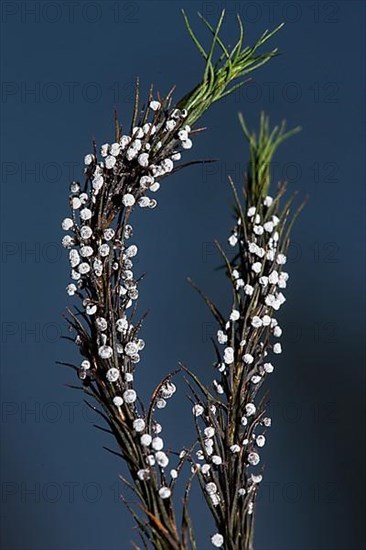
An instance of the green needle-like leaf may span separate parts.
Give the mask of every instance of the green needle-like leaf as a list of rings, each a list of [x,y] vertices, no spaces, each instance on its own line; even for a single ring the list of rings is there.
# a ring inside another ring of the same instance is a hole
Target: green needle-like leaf
[[[232,50],[224,43],[220,36],[220,31],[223,23],[225,12],[221,13],[216,27],[212,26],[202,15],[198,14],[200,18],[209,31],[212,37],[209,53],[206,52],[193,30],[187,16],[183,10],[183,15],[187,30],[194,43],[206,62],[202,82],[178,102],[178,108],[188,110],[188,124],[194,124],[212,104],[238,89],[244,82],[236,83],[230,88],[230,84],[262,66],[279,53],[277,49],[258,55],[257,50],[267,42],[284,24],[280,25],[270,32],[265,31],[253,46],[242,48],[244,32],[242,23],[239,17],[239,39]],[[222,52],[215,61],[215,51],[217,45]]]

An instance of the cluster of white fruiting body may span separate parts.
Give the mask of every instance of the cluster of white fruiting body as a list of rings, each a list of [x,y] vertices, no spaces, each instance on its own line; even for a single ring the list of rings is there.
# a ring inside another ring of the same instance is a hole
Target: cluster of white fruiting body
[[[189,149],[193,146],[190,137],[191,128],[185,122],[188,112],[176,109],[169,111],[158,101],[152,100],[141,118],[141,125],[133,127],[131,135],[122,135],[116,143],[102,145],[100,152],[102,159],[98,162],[96,152],[85,156],[85,183],[83,187],[77,182],[72,182],[70,188],[71,217],[63,219],[62,227],[67,233],[62,240],[63,246],[69,250],[72,282],[66,288],[69,296],[77,296],[81,301],[83,308],[81,315],[87,326],[75,321],[72,325],[77,332],[76,341],[84,358],[77,373],[85,385],[96,382],[103,396],[124,420],[127,416],[131,422],[135,436],[139,441],[147,466],[137,471],[138,480],[149,480],[153,465],[163,469],[169,465],[169,458],[163,450],[164,443],[160,436],[161,426],[155,422],[150,427],[138,409],[138,398],[134,383],[134,370],[145,344],[138,336],[141,323],[133,324],[128,311],[139,297],[138,282],[133,271],[133,260],[138,251],[136,244],[129,244],[134,230],[127,221],[135,205],[144,208],[155,208],[158,202],[147,194],[157,192],[160,186],[160,180],[173,171],[175,162],[181,159],[181,149]],[[161,387],[155,403],[156,408],[163,408],[176,389],[172,382],[167,382]],[[172,490],[163,484],[158,491],[161,498],[169,498]],[[170,478],[175,479],[177,472],[173,468]]]
[[[163,499],[167,499],[171,497],[172,491],[172,486],[178,476],[178,469],[172,468],[170,471],[170,481],[168,481],[164,473],[170,462],[169,456],[164,450],[164,441],[161,435],[162,425],[155,421],[150,428],[144,418],[138,417],[133,422],[134,431],[139,435],[139,440],[143,453],[145,465],[137,471],[137,480],[148,482],[153,475],[155,480],[158,480],[158,494]],[[165,408],[167,400],[173,396],[176,391],[176,386],[168,380],[161,384],[153,403],[156,408]],[[161,475],[154,475],[153,471],[153,467],[157,467]]]
[[[274,315],[285,301],[283,291],[286,287],[289,276],[283,269],[286,259],[284,252],[287,245],[281,237],[283,223],[275,213],[276,200],[267,195],[257,207],[251,206],[243,217],[239,217],[228,240],[229,246],[233,248],[235,257],[230,267],[229,273],[235,296],[228,320],[217,332],[218,349],[222,349],[221,358],[214,366],[220,375],[212,382],[218,398],[216,404],[199,402],[193,405],[193,415],[202,419],[205,428],[199,429],[201,447],[196,453],[199,462],[195,465],[204,481],[206,494],[214,507],[219,506],[224,497],[218,482],[221,468],[225,467],[229,455],[234,455],[244,463],[242,483],[236,496],[246,499],[248,514],[253,512],[253,499],[263,475],[255,469],[261,461],[259,450],[266,444],[265,432],[271,425],[271,418],[267,417],[263,408],[256,405],[256,397],[259,389],[267,375],[275,369],[268,357],[270,353],[278,354],[282,352],[281,343],[272,340],[281,337],[282,331]],[[220,407],[220,400],[226,396],[228,402],[235,393],[237,397],[236,406],[237,424],[234,429],[235,439],[228,446],[216,414]],[[212,538],[214,546],[221,546],[224,541],[219,533]]]

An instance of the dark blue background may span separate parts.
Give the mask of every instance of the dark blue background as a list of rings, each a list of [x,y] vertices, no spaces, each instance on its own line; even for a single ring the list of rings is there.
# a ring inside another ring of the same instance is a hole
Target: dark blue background
[[[285,117],[291,126],[302,124],[303,132],[284,145],[276,158],[275,178],[285,177],[301,196],[310,195],[310,202],[295,227],[289,265],[291,281],[282,315],[284,351],[271,383],[273,428],[266,451],[266,471],[257,515],[256,550],[359,550],[363,547],[364,439],[364,406],[365,384],[362,342],[364,331],[363,209],[365,181],[364,158],[364,25],[365,5],[362,1],[196,2],[41,1],[2,2],[2,287],[2,522],[4,550],[106,550],[130,548],[132,520],[118,500],[120,463],[101,448],[109,438],[91,427],[95,420],[81,403],[81,395],[63,386],[75,382],[71,372],[55,366],[55,360],[76,359],[76,350],[59,337],[65,330],[61,315],[68,300],[64,290],[68,280],[67,258],[59,246],[61,219],[68,214],[68,182],[81,174],[82,159],[95,135],[100,144],[113,138],[112,109],[117,106],[121,119],[128,126],[133,104],[133,82],[139,74],[144,92],[152,81],[163,94],[176,83],[177,99],[199,80],[203,64],[186,34],[180,12],[184,6],[202,37],[205,33],[194,13],[201,11],[214,22],[223,6],[228,12],[222,34],[233,43],[237,32],[235,13],[239,12],[245,22],[247,43],[284,20],[287,26],[270,42],[284,53],[254,74],[254,82],[214,108],[201,121],[209,130],[194,141],[194,148],[185,158],[219,158],[217,165],[189,168],[165,181],[159,194],[159,209],[137,214],[135,240],[140,248],[138,271],[148,273],[141,287],[142,307],[151,311],[143,331],[147,344],[136,380],[145,397],[162,376],[183,360],[209,381],[213,356],[208,336],[216,329],[202,303],[184,280],[189,274],[228,312],[230,294],[221,274],[213,271],[219,262],[211,244],[214,238],[226,240],[231,224],[231,198],[226,178],[229,172],[238,183],[249,155],[236,116],[241,109],[252,128],[263,108],[275,123]],[[173,402],[161,415],[165,436],[176,447],[191,436],[183,383]],[[212,524],[197,493],[192,500],[192,517],[196,521],[199,550],[208,548]]]

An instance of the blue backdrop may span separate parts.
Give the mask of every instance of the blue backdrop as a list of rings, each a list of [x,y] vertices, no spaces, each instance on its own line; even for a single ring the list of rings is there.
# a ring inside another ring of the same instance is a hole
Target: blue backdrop
[[[109,437],[91,427],[96,420],[81,403],[80,395],[64,386],[75,381],[71,372],[55,366],[55,360],[75,360],[77,351],[59,336],[66,331],[61,315],[68,301],[64,290],[68,280],[67,259],[60,246],[60,221],[68,212],[68,182],[81,174],[82,160],[94,136],[100,144],[113,138],[113,107],[129,125],[135,77],[139,74],[143,91],[152,83],[164,94],[175,83],[179,99],[201,76],[202,62],[186,34],[179,8],[184,7],[199,31],[198,10],[214,22],[224,6],[228,11],[222,34],[233,43],[237,32],[236,11],[245,23],[247,43],[284,20],[287,24],[271,42],[284,53],[254,74],[254,81],[214,108],[201,121],[209,130],[198,138],[187,158],[218,158],[218,164],[189,168],[166,180],[159,194],[159,208],[137,214],[135,240],[141,249],[137,269],[148,274],[141,285],[142,307],[151,310],[143,331],[147,345],[136,377],[142,394],[147,397],[156,382],[182,359],[209,381],[214,356],[208,339],[215,329],[207,310],[184,279],[190,274],[224,309],[229,307],[228,287],[215,268],[219,262],[211,243],[227,237],[231,224],[229,174],[239,183],[249,155],[236,116],[241,109],[253,128],[263,108],[275,123],[286,117],[290,126],[303,125],[303,132],[281,147],[274,169],[275,179],[284,178],[310,200],[294,231],[289,264],[291,282],[282,314],[284,352],[271,381],[273,427],[265,454],[266,470],[257,513],[256,550],[359,550],[363,549],[364,459],[364,406],[365,384],[362,341],[364,333],[363,248],[365,71],[363,62],[365,2],[358,1],[139,2],[101,1],[29,1],[2,2],[2,147],[1,284],[2,398],[2,533],[4,550],[108,550],[131,548],[132,520],[119,501],[118,475],[123,469],[117,459],[102,450]],[[186,391],[182,384],[169,408],[161,414],[165,437],[174,445],[182,444],[192,433],[186,421]],[[197,492],[191,501],[200,550],[208,548],[212,525]]]

